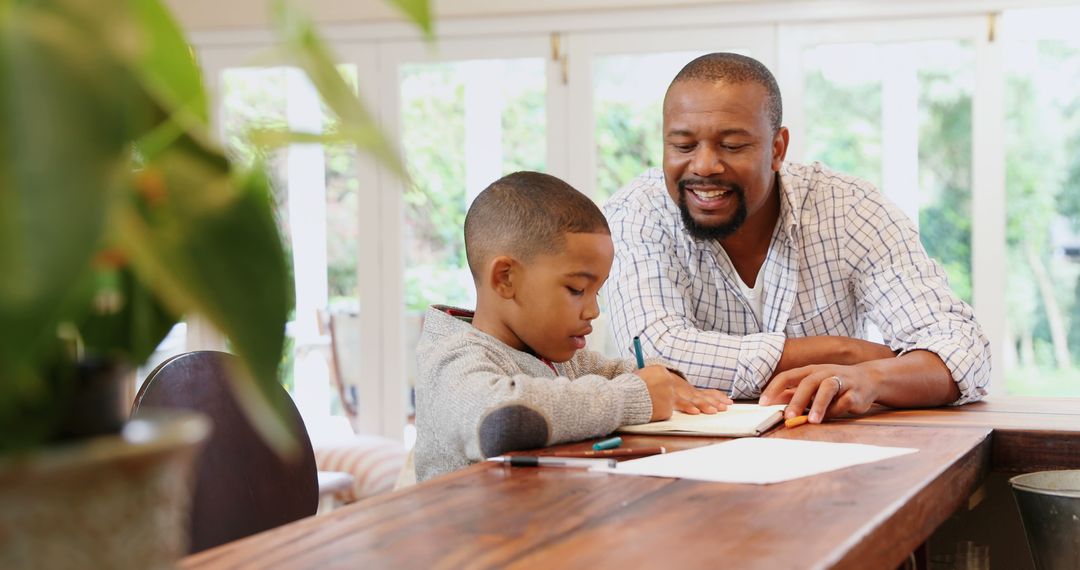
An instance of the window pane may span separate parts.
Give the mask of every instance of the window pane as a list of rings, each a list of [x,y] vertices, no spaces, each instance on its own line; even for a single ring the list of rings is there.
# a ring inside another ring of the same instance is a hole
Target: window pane
[[[999,362],[1003,362],[1009,392],[1051,396],[1080,396],[1080,370],[1075,362],[1080,352],[1080,166],[1080,52],[1080,39],[1034,39],[1009,41],[1002,49],[1005,65],[1007,242],[1006,323],[1006,349]],[[1037,38],[1055,22],[1029,18],[1025,36]],[[1080,10],[1072,12],[1073,23],[1080,14]]]
[[[357,298],[358,181],[355,149],[349,146],[297,145],[270,151],[253,146],[248,139],[249,130],[262,128],[287,129],[304,132],[325,132],[336,128],[336,122],[304,75],[292,67],[241,67],[222,71],[221,129],[228,155],[248,165],[259,159],[266,162],[270,174],[276,214],[295,281],[295,303],[287,329],[286,348],[281,368],[283,382],[293,393],[301,412],[311,420],[342,409],[329,388],[329,373],[323,349],[326,343],[317,323],[317,311],[343,305],[352,311],[360,310]],[[338,69],[355,90],[357,72],[355,66],[343,65]]]
[[[220,128],[227,155],[233,160],[245,165],[251,165],[257,160],[266,161],[271,179],[271,185],[275,206],[274,210],[288,255],[287,260],[291,267],[292,260],[288,216],[288,195],[283,176],[285,169],[283,153],[269,153],[249,143],[247,135],[253,128],[282,129],[287,127],[287,68],[235,68],[223,70],[221,76]]]
[[[475,307],[475,292],[465,256],[463,233],[464,218],[469,204],[480,191],[503,175],[520,170],[546,170],[546,109],[545,60],[538,58],[406,64],[400,68],[401,120],[402,147],[412,184],[405,193],[404,245],[406,314],[406,357],[409,386],[415,383],[415,350],[423,313],[430,304],[447,304],[469,308]]]
[[[881,75],[878,65],[875,46],[863,44],[835,44],[815,47],[804,52],[805,85],[804,89],[806,122],[805,151],[807,161],[820,161],[833,169],[865,179],[880,188],[882,183],[881,168]]]
[[[327,270],[329,310],[359,312],[358,267],[360,262],[358,252],[359,230],[360,184],[357,168],[357,150],[351,145],[325,146],[326,225]],[[338,70],[354,92],[358,91],[357,68],[350,65],[340,65]],[[337,121],[332,112],[324,107],[322,113],[324,120],[324,130],[337,129]]]
[[[926,251],[943,266],[953,290],[966,301],[971,302],[971,262],[972,98],[974,90],[974,48],[968,41],[946,40],[882,44],[855,43],[819,45],[804,51],[806,139],[806,161],[820,161],[833,169],[862,178],[878,186],[917,222]]]

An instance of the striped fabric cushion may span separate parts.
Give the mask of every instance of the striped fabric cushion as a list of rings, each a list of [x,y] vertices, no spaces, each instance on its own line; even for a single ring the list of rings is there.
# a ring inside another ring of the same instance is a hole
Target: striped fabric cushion
[[[342,503],[349,503],[384,492],[392,490],[406,460],[407,453],[401,443],[390,439],[374,436],[356,436],[347,442],[337,441],[331,444],[317,446],[314,451],[318,469],[322,471],[340,471],[353,474],[355,483],[349,488],[334,495]]]

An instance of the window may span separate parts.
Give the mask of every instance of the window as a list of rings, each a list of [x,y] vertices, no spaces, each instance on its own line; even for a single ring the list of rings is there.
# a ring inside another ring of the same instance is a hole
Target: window
[[[253,146],[247,136],[252,129],[283,128],[308,132],[322,132],[334,127],[332,115],[323,107],[312,85],[299,70],[288,67],[249,67],[240,53],[231,53],[218,59],[218,72],[212,81],[219,96],[217,121],[227,153],[244,164],[259,160],[268,163],[276,214],[295,284],[295,303],[286,332],[286,349],[281,366],[282,378],[312,430],[316,431],[328,415],[341,412],[341,404],[329,388],[329,371],[326,352],[328,341],[318,324],[318,312],[334,308],[359,311],[358,288],[359,243],[361,184],[356,154],[350,146],[295,145],[270,151]],[[339,67],[346,79],[355,85],[357,81],[357,66],[345,64]]]
[[[1004,59],[1007,223],[1004,229],[1007,243],[1005,349],[998,362],[1004,365],[1009,392],[1037,395],[1080,395],[1080,184],[1080,41],[1069,23],[1080,21],[1080,9],[1016,11],[1006,14],[1004,24],[1008,35],[1002,51]]]
[[[971,249],[973,157],[972,126],[976,73],[973,31],[981,30],[974,20],[892,23],[886,33],[865,24],[807,27],[787,55],[798,60],[791,65],[798,78],[802,104],[788,100],[802,126],[801,132],[792,132],[793,148],[800,149],[803,162],[819,161],[832,169],[865,179],[879,188],[917,223],[926,252],[942,266],[955,293],[968,302],[973,302]]]

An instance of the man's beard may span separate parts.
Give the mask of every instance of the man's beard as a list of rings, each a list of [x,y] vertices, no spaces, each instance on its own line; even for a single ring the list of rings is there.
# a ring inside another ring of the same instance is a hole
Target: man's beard
[[[748,213],[743,189],[738,184],[717,184],[717,186],[734,192],[738,201],[735,213],[729,221],[716,225],[703,225],[694,220],[690,213],[687,203],[686,195],[688,191],[686,188],[687,180],[678,181],[679,196],[678,205],[685,228],[692,237],[702,240],[720,240],[730,236],[738,230],[746,220]]]

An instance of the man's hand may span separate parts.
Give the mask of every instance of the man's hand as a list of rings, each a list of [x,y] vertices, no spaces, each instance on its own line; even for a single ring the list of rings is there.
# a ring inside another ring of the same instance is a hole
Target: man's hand
[[[763,391],[759,403],[763,405],[788,403],[783,416],[789,418],[801,415],[809,408],[809,423],[820,423],[827,417],[833,417],[847,413],[864,414],[878,398],[877,385],[864,366],[853,366],[831,365],[808,365],[778,374]]]
[[[650,365],[635,372],[645,383],[652,401],[652,421],[668,419],[674,410],[690,414],[707,413],[711,414],[723,410],[732,403],[730,398],[717,390],[695,388],[684,379],[660,365]]]
[[[759,403],[763,405],[787,403],[784,417],[788,418],[803,414],[809,407],[809,422],[819,423],[826,418],[847,414],[865,414],[874,402],[891,407],[924,407],[945,405],[960,398],[960,391],[947,368],[938,356],[925,350],[916,350],[897,358],[884,358],[850,366],[827,364],[804,366],[777,374],[763,390]]]

